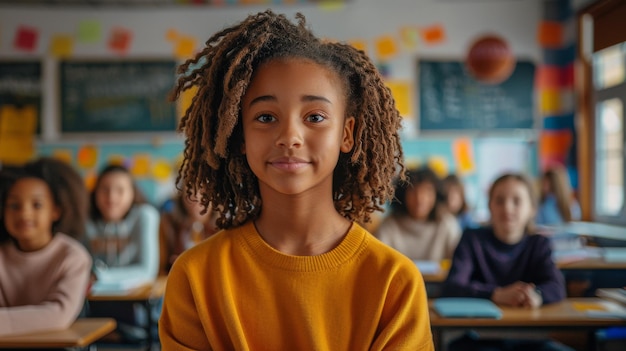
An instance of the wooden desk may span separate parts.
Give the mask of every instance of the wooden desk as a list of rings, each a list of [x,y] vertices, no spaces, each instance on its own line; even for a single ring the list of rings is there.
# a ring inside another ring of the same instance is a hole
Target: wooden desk
[[[63,330],[42,332],[0,337],[0,348],[22,348],[26,349],[41,348],[61,348],[84,347],[88,346],[109,333],[115,329],[116,323],[114,319],[110,318],[83,318],[77,320],[67,329]]]
[[[445,318],[438,315],[432,306],[433,300],[429,301],[430,322],[437,345],[442,345],[442,334],[445,330],[466,329],[489,329],[512,328],[516,330],[523,329],[548,329],[552,330],[563,329],[579,329],[593,331],[600,328],[614,326],[626,326],[626,320],[613,318],[599,318],[587,316],[586,312],[576,308],[576,303],[589,304],[607,303],[606,300],[598,298],[570,298],[561,302],[544,306],[538,309],[525,309],[500,306],[502,313],[502,319],[472,318]]]
[[[151,301],[162,298],[165,292],[167,277],[165,276],[159,276],[153,283],[149,283],[130,290],[128,292],[119,294],[89,294],[87,299],[94,302],[99,301],[140,303],[145,306],[147,315],[147,321],[146,330],[149,340],[150,349],[152,346],[152,342],[155,336],[152,332],[154,325],[151,305]]]
[[[607,262],[602,258],[587,258],[585,259],[576,261],[561,263],[557,263],[558,268],[562,270],[571,270],[575,269],[584,270],[598,270],[621,269],[626,269],[626,262]]]

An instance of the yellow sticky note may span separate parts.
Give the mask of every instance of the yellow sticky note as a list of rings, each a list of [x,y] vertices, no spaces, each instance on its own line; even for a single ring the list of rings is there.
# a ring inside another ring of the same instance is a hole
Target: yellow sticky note
[[[68,57],[72,55],[74,46],[74,41],[72,37],[67,35],[57,35],[52,38],[50,45],[50,49],[49,51],[52,56],[59,57]]]
[[[11,105],[5,105],[0,107],[0,135],[13,135],[17,134],[24,135],[33,135],[36,129],[37,117],[37,111],[35,107],[31,106],[26,106],[19,109]]]
[[[152,174],[154,179],[161,182],[168,181],[172,173],[172,168],[169,162],[163,159],[158,159],[160,160],[155,161],[154,165],[152,169]]]
[[[375,44],[376,48],[377,57],[382,60],[386,60],[391,58],[396,55],[398,51],[396,42],[394,38],[390,36],[382,36],[376,40]]]
[[[558,90],[547,89],[540,92],[540,111],[544,114],[548,115],[558,113],[561,109],[561,97]]]
[[[366,41],[362,40],[349,40],[348,43],[350,45],[356,49],[359,50],[363,50],[361,51],[367,52],[367,45]]]
[[[13,165],[20,165],[30,160],[35,155],[34,140],[33,136],[23,135],[12,135],[8,134],[0,136],[0,161],[2,164]]]
[[[98,153],[97,148],[92,145],[87,145],[82,147],[78,150],[77,157],[77,163],[80,168],[87,169],[93,168],[96,164]]]
[[[448,169],[449,169],[447,160],[445,158],[437,156],[434,156],[429,159],[427,165],[428,163],[428,167],[432,169],[439,177],[443,177],[447,175],[448,173]]]
[[[590,311],[606,311],[606,309],[603,305],[599,303],[587,302],[573,302],[572,304],[574,308],[578,311],[583,311],[581,312]]]
[[[460,138],[455,140],[452,145],[454,158],[455,158],[458,173],[462,174],[466,174],[475,171],[475,164],[473,152],[473,145],[471,139],[467,138]]]
[[[386,81],[385,83],[390,90],[395,101],[395,105],[401,116],[406,117],[412,117],[411,98],[411,85],[409,82],[397,81]]]
[[[53,151],[52,156],[54,158],[62,161],[68,164],[72,164],[72,151],[68,149],[57,149]]]
[[[178,39],[174,47],[174,55],[178,58],[184,59],[189,58],[194,54],[196,47],[196,39],[189,36],[185,36]]]
[[[138,178],[145,177],[148,175],[150,168],[150,155],[146,154],[136,154],[134,158],[133,164],[130,170],[131,174]]]
[[[92,170],[87,172],[83,175],[83,178],[85,186],[88,191],[92,191],[95,187],[95,184],[97,180],[97,176],[96,172]]]

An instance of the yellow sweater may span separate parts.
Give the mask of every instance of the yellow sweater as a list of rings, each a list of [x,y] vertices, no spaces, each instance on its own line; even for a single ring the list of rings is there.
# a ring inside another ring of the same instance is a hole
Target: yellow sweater
[[[381,243],[356,223],[338,246],[325,254],[314,256],[292,256],[281,253],[264,242],[251,222],[240,227],[221,232],[183,253],[176,261],[169,275],[159,327],[162,350],[406,350],[433,350],[426,294],[422,277],[412,261]]]

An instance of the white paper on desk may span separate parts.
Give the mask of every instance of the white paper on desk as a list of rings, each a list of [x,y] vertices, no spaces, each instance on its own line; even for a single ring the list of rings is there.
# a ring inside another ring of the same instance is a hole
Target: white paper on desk
[[[99,280],[94,283],[91,289],[91,295],[122,295],[135,288],[148,283],[148,280],[138,279],[119,279],[121,280],[109,281],[103,281]]]
[[[414,264],[415,263],[422,274],[435,274],[439,273],[441,269],[441,264],[437,261],[432,261],[414,260]]]
[[[586,315],[590,317],[597,318],[611,318],[626,319],[626,309],[620,305],[611,301],[604,301],[601,303],[605,310],[594,310],[596,309],[586,311]]]

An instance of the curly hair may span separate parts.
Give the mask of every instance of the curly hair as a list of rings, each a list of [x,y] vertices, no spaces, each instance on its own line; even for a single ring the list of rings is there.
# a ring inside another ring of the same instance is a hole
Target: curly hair
[[[384,84],[381,75],[365,53],[348,45],[319,39],[308,29],[303,14],[297,13],[297,25],[285,17],[268,10],[248,17],[240,23],[222,30],[209,38],[204,49],[179,67],[177,72],[180,76],[170,98],[175,101],[182,92],[195,87],[197,91],[178,128],[185,136],[184,158],[177,179],[180,191],[183,187],[187,196],[197,194],[205,208],[211,201],[220,214],[217,225],[221,228],[231,228],[258,217],[262,206],[257,179],[251,170],[241,149],[243,134],[241,119],[241,101],[257,69],[273,59],[300,58],[312,61],[333,71],[342,80],[347,102],[346,116],[355,116],[354,136],[356,144],[351,152],[341,155],[333,176],[333,198],[336,210],[347,219],[368,222],[372,212],[382,210],[382,205],[393,197],[392,178],[404,172],[403,157],[398,131],[402,122],[390,91]]]
[[[73,167],[60,160],[47,157],[43,157],[26,164],[22,167],[14,168],[2,173],[0,192],[0,218],[2,222],[0,226],[0,242],[5,242],[11,238],[4,224],[4,211],[8,193],[15,183],[21,179],[30,178],[40,179],[46,183],[52,195],[55,205],[61,209],[61,216],[52,225],[52,233],[61,232],[75,238],[79,238],[84,235],[89,206],[88,195],[82,178]]]

